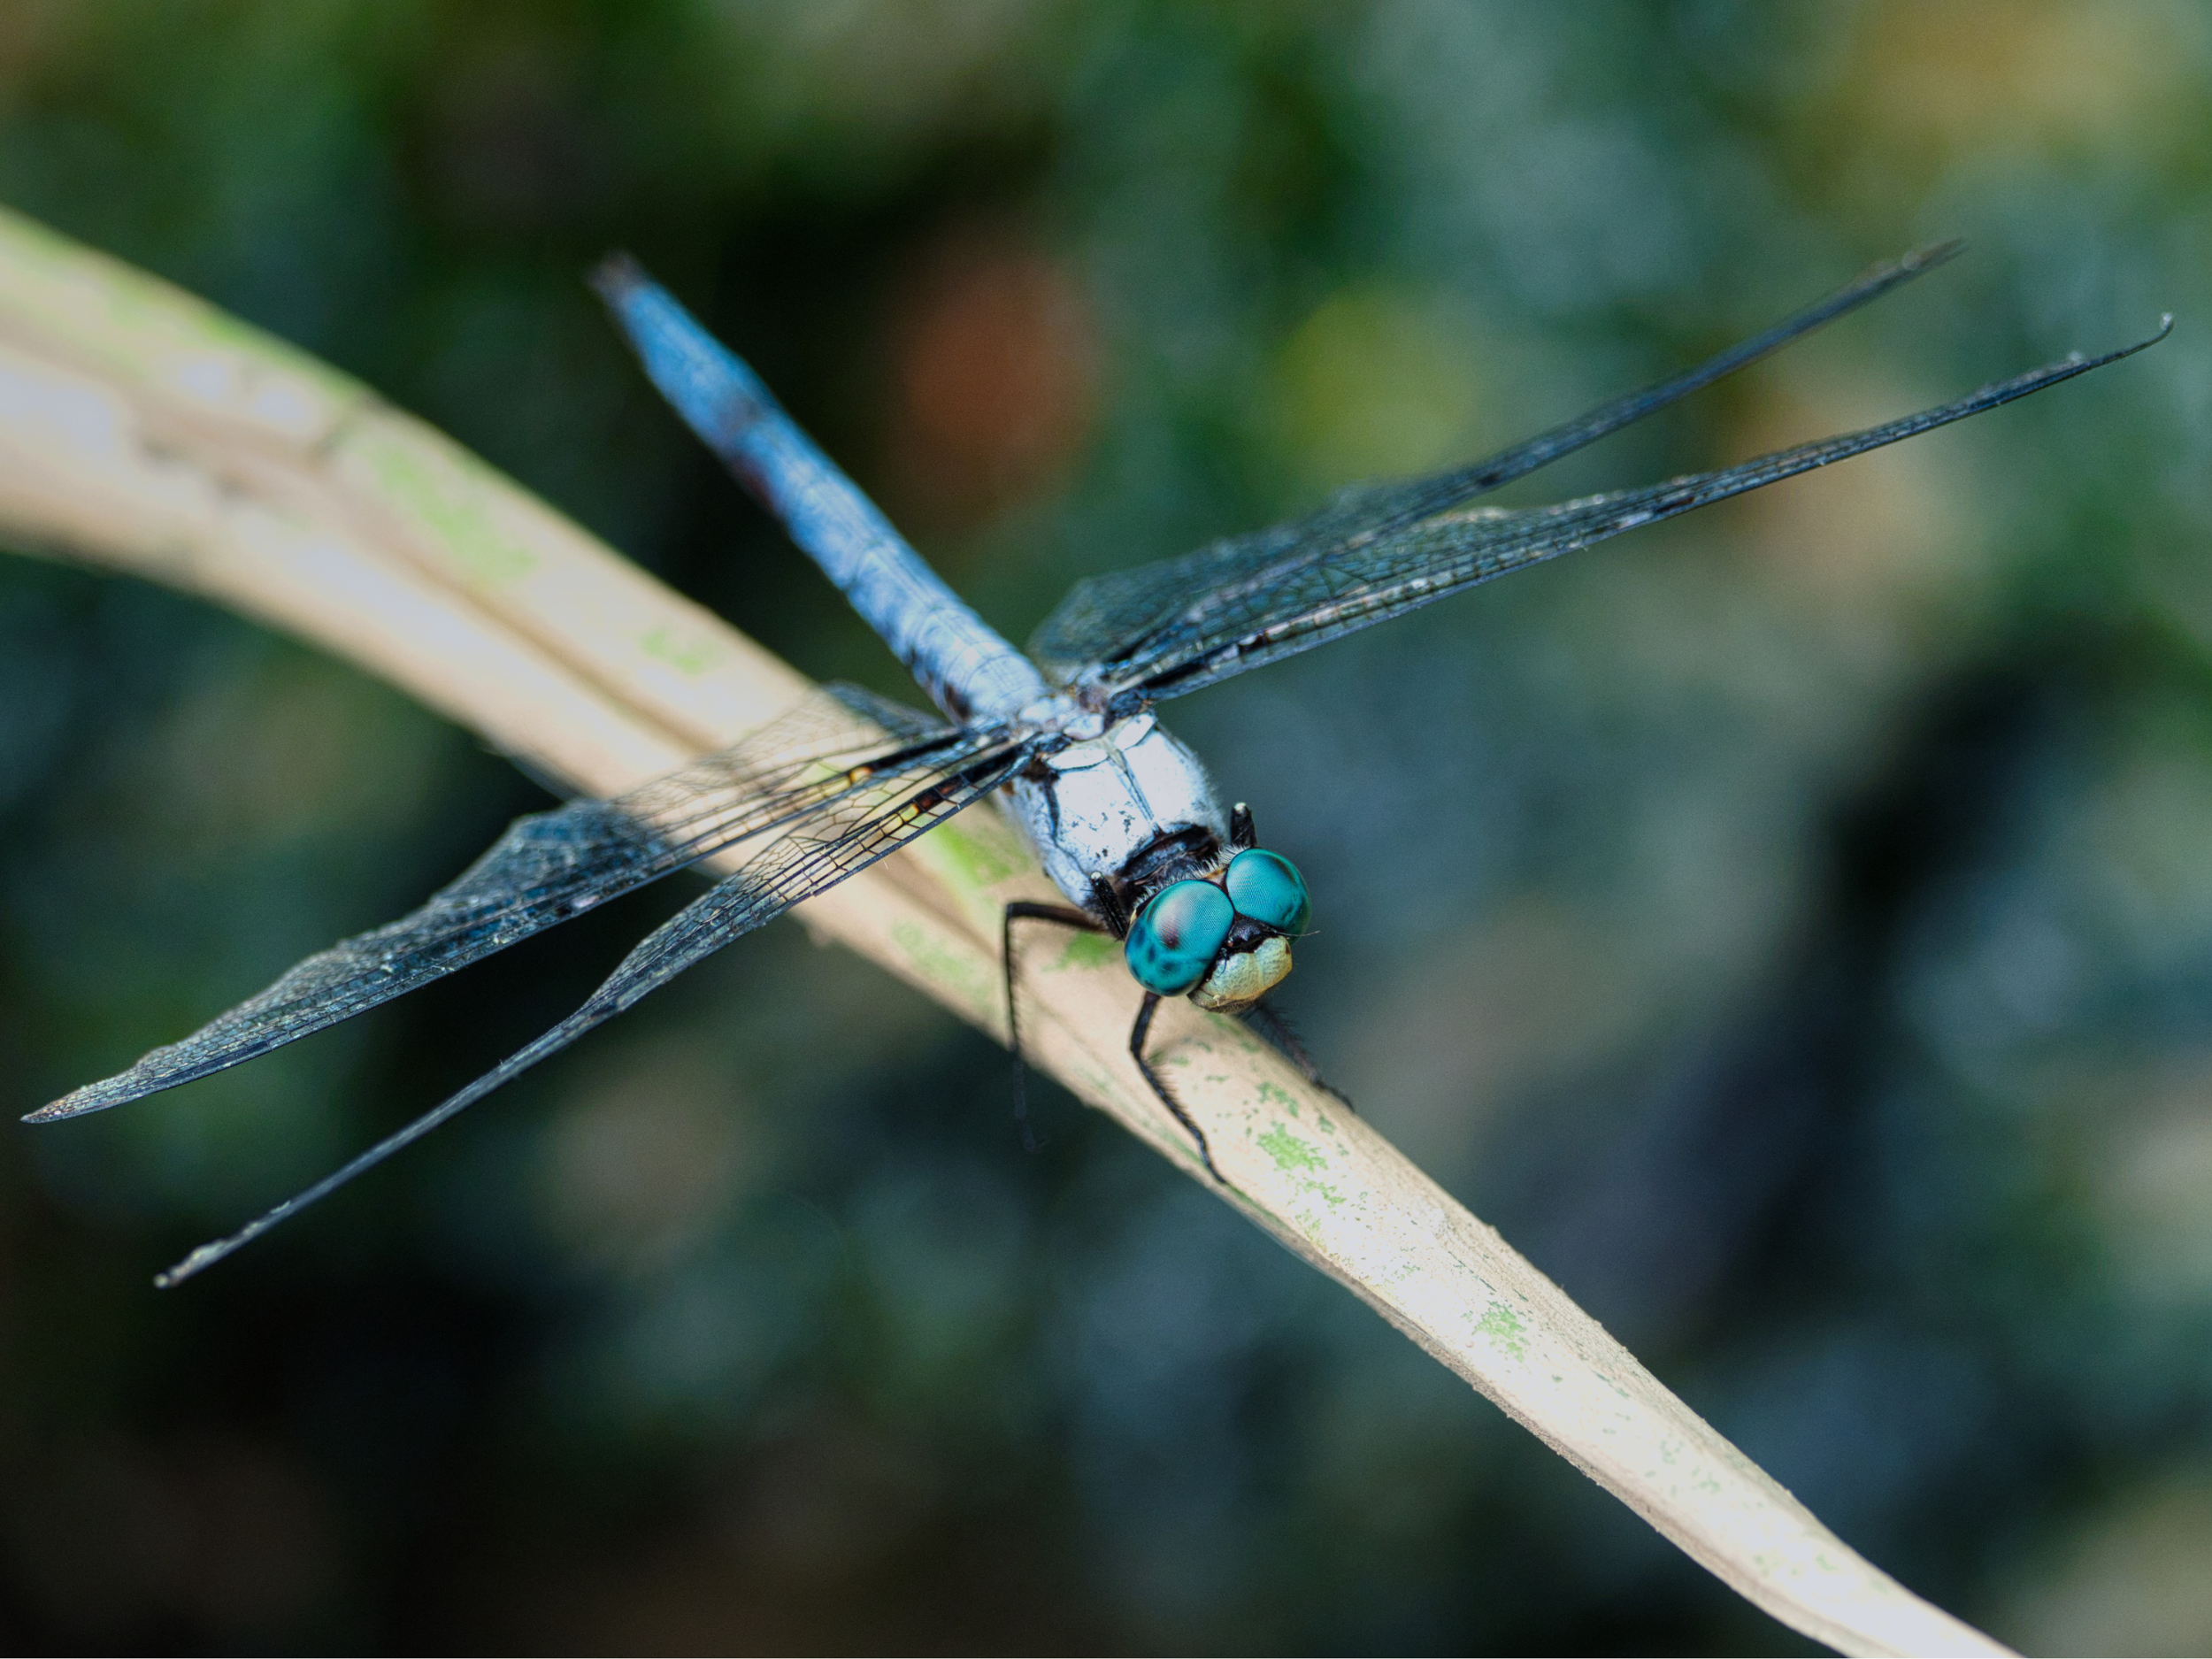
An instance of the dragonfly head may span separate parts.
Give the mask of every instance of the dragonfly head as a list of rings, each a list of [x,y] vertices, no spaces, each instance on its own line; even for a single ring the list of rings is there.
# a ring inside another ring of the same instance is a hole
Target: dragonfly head
[[[1176,880],[1163,887],[1138,910],[1130,925],[1124,952],[1132,974],[1145,988],[1162,995],[1187,995],[1202,1008],[1227,1011],[1250,1006],[1289,973],[1292,964],[1290,941],[1307,929],[1311,908],[1303,879],[1289,861],[1263,849],[1246,848],[1210,875]]]

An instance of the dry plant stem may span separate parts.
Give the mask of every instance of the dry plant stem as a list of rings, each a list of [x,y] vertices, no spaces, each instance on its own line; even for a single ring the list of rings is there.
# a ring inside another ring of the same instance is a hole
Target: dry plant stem
[[[770,718],[803,689],[803,680],[710,613],[670,592],[447,439],[326,367],[142,273],[0,212],[0,532],[12,542],[145,576],[210,597],[344,657],[501,745],[598,795],[620,790]],[[1293,1250],[1333,1276],[1739,1592],[1792,1627],[1847,1653],[2000,1653],[2007,1650],[1902,1588],[1839,1541],[1485,1225],[1240,1025],[1176,1002],[1163,1009],[1155,1052],[1210,1138],[1235,1203]],[[1032,859],[996,815],[978,809],[799,912],[814,933],[859,950],[983,1029],[1000,1033],[998,915],[1007,898],[1051,896]],[[1124,1050],[1137,991],[1110,949],[1080,938],[1027,952],[1024,1021],[1033,1061],[1203,1181],[1188,1143],[1143,1086]]]

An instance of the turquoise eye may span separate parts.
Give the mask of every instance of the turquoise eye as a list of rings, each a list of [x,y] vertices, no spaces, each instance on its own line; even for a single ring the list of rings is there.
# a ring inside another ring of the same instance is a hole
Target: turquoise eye
[[[1147,989],[1164,996],[1187,992],[1203,979],[1233,927],[1236,915],[1231,902],[1220,887],[1203,880],[1187,879],[1171,884],[1153,899],[1135,918],[1124,949],[1132,975]]]
[[[1294,865],[1276,853],[1253,848],[1237,854],[1226,869],[1226,892],[1237,913],[1289,935],[1303,933],[1312,913],[1306,886]]]

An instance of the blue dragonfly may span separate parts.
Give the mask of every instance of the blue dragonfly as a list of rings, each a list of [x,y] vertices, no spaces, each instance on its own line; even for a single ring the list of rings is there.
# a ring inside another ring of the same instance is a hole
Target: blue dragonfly
[[[1954,243],[1914,251],[1697,365],[1478,462],[1426,477],[1353,485],[1302,518],[1077,585],[1020,652],[965,605],[788,417],[757,378],[630,260],[617,256],[593,280],[657,388],[895,651],[944,718],[931,718],[849,686],[827,686],[733,746],[611,800],[584,800],[519,819],[468,870],[413,913],[312,956],[193,1034],[27,1116],[46,1123],[108,1108],[241,1063],[392,999],[618,895],[746,842],[746,862],[643,940],[577,1011],[410,1125],[231,1236],[201,1247],[156,1281],[172,1286],[219,1260],[634,1004],[702,958],[843,880],[987,796],[998,796],[1067,903],[1010,903],[1003,925],[1009,1037],[1020,1078],[1013,951],[1016,924],[1038,923],[1104,933],[1120,942],[1139,999],[1127,1045],[1133,1064],[1219,1180],[1204,1134],[1147,1054],[1155,1010],[1169,996],[1251,1018],[1318,1083],[1312,1064],[1263,999],[1286,975],[1312,907],[1292,863],[1259,845],[1250,810],[1223,803],[1200,760],[1157,720],[1156,705],[1551,557],[1981,412],[2131,355],[2169,331],[2095,357],[2077,354],[1934,409],[1717,470],[1543,507],[1509,511],[1468,503],[1715,381],[1946,261]]]

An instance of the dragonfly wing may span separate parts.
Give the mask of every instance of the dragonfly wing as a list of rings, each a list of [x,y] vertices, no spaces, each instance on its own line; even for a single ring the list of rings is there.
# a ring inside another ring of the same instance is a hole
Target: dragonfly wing
[[[201,1247],[156,1282],[170,1286],[207,1267],[441,1125],[526,1070],[626,1010],[722,947],[846,879],[984,796],[1028,758],[1029,745],[979,746],[933,769],[926,779],[885,777],[826,803],[794,825],[747,864],[643,940],[579,1010],[457,1094],[326,1178],[226,1239]]]
[[[1141,656],[1156,631],[1171,625],[1194,595],[1256,581],[1267,587],[1289,579],[1298,567],[1347,553],[1537,470],[1693,393],[1950,259],[1962,245],[1955,241],[1916,250],[1865,275],[1772,326],[1678,375],[1617,399],[1487,458],[1422,479],[1362,482],[1338,492],[1317,511],[1299,519],[1210,544],[1185,556],[1087,580],[1075,587],[1030,641],[1029,654],[1056,682],[1065,683],[1100,669],[1111,680]]]
[[[2094,358],[2073,357],[1978,391],[1960,400],[1875,427],[1793,448],[1721,470],[1538,509],[1512,511],[1486,509],[1448,512],[1325,560],[1302,565],[1273,586],[1215,593],[1192,602],[1174,626],[1162,630],[1116,690],[1136,690],[1150,700],[1179,695],[1414,609],[1494,577],[1976,414],[2130,356],[2165,337],[2169,319],[2153,337]]]
[[[960,733],[849,686],[822,687],[781,717],[733,745],[612,800],[587,800],[517,820],[471,868],[412,914],[303,960],[266,989],[178,1043],[153,1050],[125,1072],[86,1087],[29,1115],[28,1121],[50,1121],[119,1104],[242,1062],[376,1006],[719,850],[890,779],[933,776],[998,739]]]

